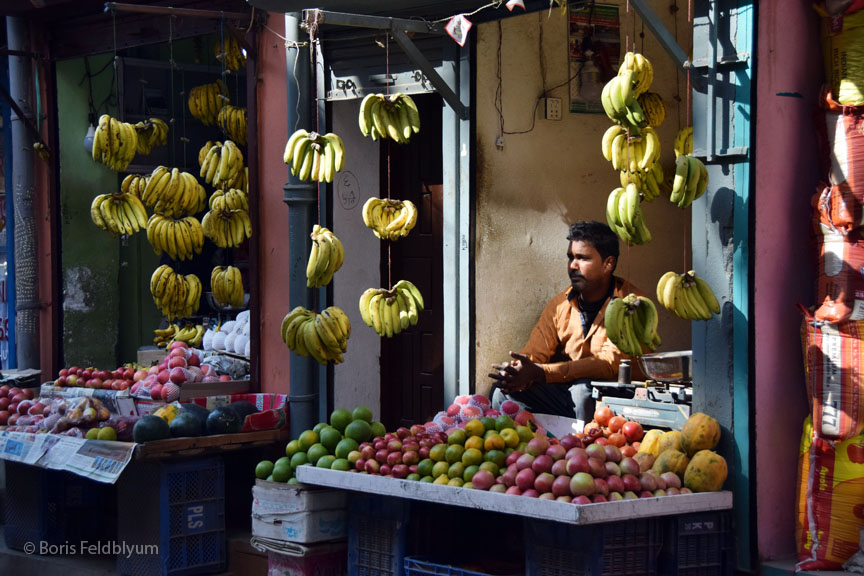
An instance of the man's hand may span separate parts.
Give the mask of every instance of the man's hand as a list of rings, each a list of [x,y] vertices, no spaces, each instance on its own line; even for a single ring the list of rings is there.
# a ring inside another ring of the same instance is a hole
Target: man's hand
[[[497,381],[497,385],[504,393],[521,392],[533,384],[545,383],[545,374],[542,368],[524,355],[514,352],[509,352],[514,361],[491,365],[494,371],[488,375]]]

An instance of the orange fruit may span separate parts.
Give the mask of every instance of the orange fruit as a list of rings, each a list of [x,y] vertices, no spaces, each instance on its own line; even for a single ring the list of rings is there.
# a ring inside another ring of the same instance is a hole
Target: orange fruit
[[[432,469],[431,477],[438,478],[442,475],[446,477],[449,470],[450,465],[445,461],[439,461],[441,462],[436,462]]]
[[[497,417],[496,422],[496,431],[500,432],[505,429],[510,428],[514,428],[514,423],[513,419],[509,416],[505,414],[502,414]]]
[[[465,451],[464,447],[458,444],[453,444],[448,446],[445,452],[445,460],[450,463],[460,462]]]
[[[446,474],[442,474],[444,475],[439,476],[435,479],[433,483],[436,484],[442,485],[446,485],[449,483],[450,479]]]
[[[484,439],[480,436],[471,436],[466,440],[465,445],[466,450],[472,449],[476,449],[482,451],[484,447]]]
[[[449,478],[462,478],[465,471],[465,465],[461,462],[456,462],[451,464],[448,470],[447,474]]]
[[[525,443],[529,442],[534,437],[534,433],[529,427],[525,426],[517,426],[516,430],[518,433],[521,442],[525,442]]]
[[[437,444],[430,449],[429,458],[436,462],[442,461],[445,459],[445,455],[447,448],[447,444]]]
[[[450,479],[447,483],[448,486],[462,487],[464,483],[461,477],[455,477]]]
[[[481,421],[477,419],[468,421],[465,425],[465,430],[466,434],[470,437],[482,437],[485,432],[485,427]]]
[[[487,452],[484,459],[489,462],[494,462],[499,468],[505,465],[506,458],[506,454],[500,450],[494,449]]]
[[[462,446],[467,439],[467,435],[465,430],[460,429],[456,428],[451,430],[448,436],[448,444],[453,445],[458,445]]]
[[[505,449],[506,445],[505,441],[503,437],[497,433],[492,434],[488,435],[484,442],[484,447],[486,451],[494,450],[498,450],[502,451]]]
[[[484,460],[484,456],[482,451],[478,449],[473,448],[469,448],[463,453],[462,458],[462,463],[467,466],[478,465]]]

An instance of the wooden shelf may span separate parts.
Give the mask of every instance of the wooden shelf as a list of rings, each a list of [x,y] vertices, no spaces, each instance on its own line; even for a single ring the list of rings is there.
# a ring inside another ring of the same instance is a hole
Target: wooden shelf
[[[338,488],[372,494],[411,499],[496,512],[578,525],[594,524],[638,518],[644,518],[732,508],[733,494],[728,491],[647,498],[583,505],[537,499],[392,478],[324,469],[310,466],[300,466],[296,472],[299,481],[306,484]]]
[[[133,454],[133,460],[161,460],[215,453],[221,453],[265,446],[287,441],[290,433],[282,430],[270,430],[253,432],[159,440],[137,445]]]

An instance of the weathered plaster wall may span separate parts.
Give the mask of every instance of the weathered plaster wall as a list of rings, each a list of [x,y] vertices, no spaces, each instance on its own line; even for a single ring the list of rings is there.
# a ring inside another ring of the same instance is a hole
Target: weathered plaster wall
[[[257,191],[259,202],[259,269],[261,337],[260,379],[262,392],[287,393],[289,388],[289,352],[281,340],[279,329],[282,319],[289,310],[288,206],[283,202],[283,185],[289,181],[289,167],[281,160],[289,131],[286,106],[286,77],[292,82],[286,70],[285,43],[275,34],[284,35],[284,17],[280,14],[271,14],[268,23],[269,30],[264,28],[259,44],[258,124],[259,136],[259,187]]]
[[[605,204],[609,193],[620,184],[618,175],[603,157],[600,148],[601,137],[611,123],[605,115],[569,114],[568,85],[568,26],[557,8],[501,21],[501,83],[497,78],[499,43],[498,22],[485,23],[477,26],[476,139],[477,162],[475,264],[476,307],[475,372],[477,390],[487,390],[489,365],[507,358],[508,351],[521,349],[548,298],[568,285],[566,252],[568,224],[585,219],[605,220]],[[617,274],[629,279],[651,296],[659,278],[667,270],[683,271],[689,260],[690,215],[661,198],[642,207],[654,241],[628,249],[622,245]],[[679,105],[673,97],[686,94],[686,77],[676,74],[674,64],[647,30],[639,49],[654,63],[655,79],[651,89],[662,96],[669,112],[659,131],[662,144],[662,163],[668,178],[674,171],[672,143],[679,128],[685,125],[686,98]],[[661,311],[660,333],[664,341],[661,350],[690,349],[690,324]],[[563,98],[565,112],[562,122],[533,118],[535,104],[546,88],[549,96]],[[622,53],[641,25],[640,20],[620,2]],[[504,134],[503,150],[494,145],[500,130],[495,93],[500,93],[505,132],[529,131],[523,134]],[[685,12],[678,14],[679,43],[686,48],[691,43]],[[671,31],[675,24],[666,4],[655,2],[655,9]]]
[[[83,58],[57,63],[58,114],[60,147],[60,215],[62,258],[60,281],[63,287],[63,341],[65,362],[83,366],[115,367],[118,335],[119,294],[118,290],[119,240],[93,226],[89,212],[92,199],[97,195],[118,189],[118,174],[102,165],[94,163],[82,144],[88,126],[87,83],[79,84],[85,73]],[[103,101],[112,89],[110,65],[104,73],[93,78],[93,99],[97,104]],[[113,56],[109,54],[90,58],[91,70],[100,70]]]
[[[818,33],[818,19],[809,5],[772,0],[760,3],[758,30],[755,196],[756,207],[753,317],[755,321],[755,423],[757,535],[759,556],[765,560],[794,554],[795,485],[799,439],[807,407],[799,333],[801,316],[794,307],[796,303],[814,304],[813,283],[816,265],[810,256],[809,236],[810,200],[821,174],[813,125],[823,68]]]

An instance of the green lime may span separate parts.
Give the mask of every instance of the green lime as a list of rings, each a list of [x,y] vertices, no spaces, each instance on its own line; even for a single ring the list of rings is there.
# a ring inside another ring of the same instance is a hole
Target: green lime
[[[301,451],[301,447],[299,441],[295,439],[287,443],[285,450],[285,455],[290,458],[292,456],[297,452]]]
[[[427,483],[432,483],[434,482],[434,478],[431,476],[423,476],[422,478],[421,476],[420,482]]]
[[[298,438],[299,445],[301,451],[306,451],[313,445],[319,442],[319,437],[318,433],[312,430],[307,430],[302,432]]]
[[[290,458],[290,465],[292,469],[296,470],[299,466],[304,465],[309,463],[309,458],[305,452],[299,452]]]
[[[318,459],[316,463],[316,467],[321,468],[330,469],[337,458],[331,455],[325,455]]]
[[[351,463],[345,458],[336,458],[330,467],[331,470],[347,471],[351,469],[352,467]],[[320,465],[320,459],[319,462]]]
[[[431,475],[435,463],[432,459],[428,458],[423,460],[418,463],[417,473],[422,477]]]
[[[441,476],[447,477],[449,469],[449,464],[445,461],[441,461],[434,464],[432,471],[432,475],[434,478],[438,478]]]
[[[85,438],[89,440],[94,440],[98,439],[99,429],[97,428],[90,428],[85,435]]]
[[[493,462],[500,468],[504,466],[507,457],[504,451],[493,449],[486,452],[485,457],[485,461],[489,462]]]
[[[319,422],[314,426],[312,430],[316,433],[320,435],[321,430],[330,425],[326,422]]]
[[[368,423],[372,422],[373,415],[371,410],[364,406],[359,406],[354,409],[352,416],[353,420],[362,420]]]
[[[334,453],[337,446],[342,439],[342,434],[335,428],[331,426],[327,426],[321,430],[319,434],[321,443],[332,453]]]
[[[510,416],[505,414],[502,414],[497,417],[495,429],[499,432],[505,429],[514,428],[514,424],[513,420]]]
[[[295,477],[293,477],[288,480],[288,484],[300,484],[299,480]]]
[[[287,482],[293,475],[292,467],[288,466],[275,466],[272,471],[273,481],[283,483]]]
[[[450,463],[460,462],[465,451],[464,447],[458,444],[452,444],[447,447],[445,454],[445,460]]]
[[[372,437],[383,437],[386,433],[386,429],[384,425],[380,421],[376,421],[371,423]]]
[[[474,448],[470,448],[465,451],[462,456],[462,462],[467,466],[478,465],[484,460],[484,456],[482,451],[478,449]]]
[[[526,443],[531,441],[534,437],[534,433],[530,427],[524,426],[517,426],[516,430],[519,436],[520,442]]]
[[[329,455],[328,449],[321,443],[317,443],[308,449],[307,453],[308,461],[312,464],[316,464],[321,457]]]
[[[455,477],[448,480],[447,484],[448,486],[461,487],[462,487],[464,483],[463,480],[459,477]]]
[[[465,471],[465,466],[460,462],[455,462],[450,465],[447,473],[450,478],[462,477]]]
[[[266,478],[266,481],[272,482],[273,481],[273,477],[272,474],[270,475]]]
[[[290,465],[291,461],[291,458],[287,457],[282,457],[275,461],[274,466],[282,464],[285,465]]]
[[[330,418],[330,425],[338,430],[342,433],[344,433],[346,427],[353,419],[351,412],[344,408],[342,409],[337,409],[332,412]]]
[[[479,419],[483,423],[485,430],[495,430],[496,424],[496,420],[491,417],[483,417]]]
[[[274,469],[274,462],[267,460],[265,460],[258,463],[256,467],[255,472],[256,478],[261,479],[265,479],[273,473]],[[288,465],[289,469],[290,469],[290,464]]]
[[[464,445],[468,437],[464,429],[454,428],[449,432],[447,439],[448,444],[453,445],[457,445],[464,446]]]
[[[356,440],[349,438],[345,438],[340,440],[333,451],[337,458],[348,458],[349,454],[353,451],[358,450],[359,446],[358,442]]]
[[[478,465],[471,465],[466,467],[463,474],[463,480],[466,482],[470,482],[475,474],[481,469]]]
[[[345,436],[354,440],[359,443],[368,441],[371,437],[372,432],[369,424],[366,420],[353,420],[346,428],[345,432]]]
[[[420,475],[416,473],[410,473],[406,478],[406,480],[413,481],[420,481],[421,479]]]

